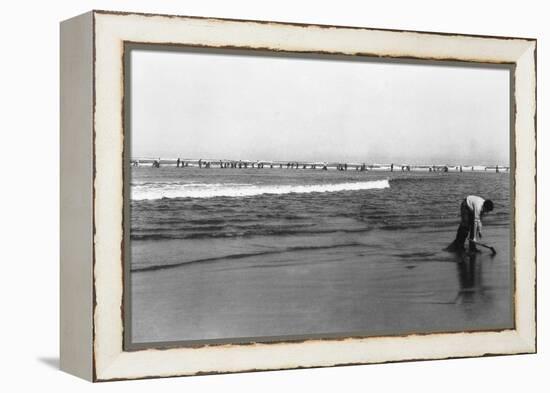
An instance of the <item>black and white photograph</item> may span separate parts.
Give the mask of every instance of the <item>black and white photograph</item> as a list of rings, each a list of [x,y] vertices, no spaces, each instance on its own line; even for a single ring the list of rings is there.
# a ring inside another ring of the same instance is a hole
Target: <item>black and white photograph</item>
[[[128,248],[126,263],[129,279],[127,310],[131,345],[153,346],[173,343],[281,341],[314,337],[379,336],[510,329],[514,327],[512,239],[511,152],[511,68],[505,65],[377,59],[373,58],[173,47],[158,45],[132,45],[126,49],[125,89],[126,161]]]

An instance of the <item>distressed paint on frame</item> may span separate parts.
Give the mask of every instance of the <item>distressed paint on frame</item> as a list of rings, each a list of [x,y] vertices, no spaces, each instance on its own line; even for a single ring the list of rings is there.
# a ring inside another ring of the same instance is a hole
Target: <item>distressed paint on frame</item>
[[[250,370],[250,371],[255,369],[244,369],[236,371],[229,369],[218,369],[211,371],[199,371],[187,373],[185,372],[177,373],[171,372],[154,374],[150,376],[162,376],[181,375],[227,372],[237,372]],[[362,364],[364,363],[379,362],[373,359],[373,361],[366,361],[339,363],[329,363],[325,365],[313,365],[297,366],[293,364],[282,364],[279,368],[319,367],[346,364]],[[124,379],[128,378],[145,377],[134,375],[130,370],[129,375],[117,377],[118,376],[110,375],[107,371],[106,375],[98,377],[96,367],[94,367],[94,379],[98,380],[113,379]],[[455,60],[468,61],[491,62],[491,60],[473,57],[468,57],[465,59],[460,59],[452,57],[427,57],[430,59],[436,59]],[[97,191],[95,186],[100,186],[100,184],[96,184],[96,154],[95,150],[96,146],[95,139],[96,131],[94,126],[94,197]],[[418,57],[398,54],[392,54],[387,57],[393,57],[417,59],[427,59],[423,56]],[[259,23],[262,25],[266,24],[270,26],[285,26],[288,24],[265,22],[245,22],[248,23]],[[371,56],[376,54],[372,52],[355,52],[351,54],[347,52],[340,52],[349,55],[367,55]],[[512,64],[515,61],[499,59],[492,59],[494,63]],[[116,14],[101,12],[96,12],[97,15],[94,15],[94,22],[97,16],[120,15]],[[101,352],[104,348],[96,343],[94,353],[94,361],[98,351]],[[341,53],[330,51],[326,52],[320,51],[304,51],[304,53],[326,53],[330,54]],[[270,47],[258,46],[253,49],[265,50],[267,48],[270,50],[280,50],[280,49]],[[97,108],[95,104],[96,95],[95,91],[97,80],[94,83],[94,117],[96,114]],[[247,347],[251,346],[254,348],[264,349],[266,344],[252,344]],[[126,16],[137,16],[147,18],[156,16],[149,16],[133,14],[122,14],[121,17]],[[156,350],[147,350],[145,351],[138,351],[141,353],[153,355]],[[231,349],[235,347],[230,345],[223,345],[218,347],[220,349]],[[309,340],[302,343],[307,344],[315,344],[320,342],[317,340]],[[366,340],[339,339],[341,341],[346,343],[350,340],[353,342],[357,341],[361,342]],[[415,359],[420,360],[430,358],[429,356],[427,357],[423,357],[408,359],[404,356],[403,360],[411,360]],[[94,288],[103,284],[98,283],[96,275],[94,275]],[[321,27],[330,31],[341,29],[338,27]],[[94,311],[100,311],[96,302],[96,298],[94,294]],[[101,319],[101,315],[97,315],[97,312],[95,312],[94,320],[96,323]],[[161,17],[170,19],[174,18],[179,21],[178,18],[189,19],[194,19],[196,18],[178,17],[166,17]],[[122,255],[122,261],[124,256],[123,243],[120,243],[120,251]],[[233,45],[220,45],[215,47],[223,48],[234,47]],[[406,336],[406,339],[414,339],[418,338],[418,335]],[[94,203],[94,224],[98,218],[95,213],[96,203]],[[293,49],[287,51],[289,52],[294,53],[301,53],[294,49]],[[467,36],[450,35],[450,37],[465,37]],[[97,75],[97,71],[94,67],[94,79]],[[95,322],[94,324],[94,334],[97,335],[98,333],[95,328]],[[498,38],[498,40],[514,40],[512,39]],[[94,50],[94,64],[96,63],[95,56],[96,51]],[[203,349],[215,349],[209,346],[208,346]],[[362,31],[369,29],[354,28]],[[131,39],[125,39],[121,40],[131,42]],[[529,349],[525,349],[524,352],[532,352]],[[447,358],[445,357],[438,357],[437,355],[432,358]],[[458,355],[458,357],[467,356],[472,356],[470,355]],[[526,42],[530,44],[530,40],[521,40]],[[97,42],[94,37],[94,48]],[[121,157],[125,154],[122,148]],[[275,346],[288,345],[281,343]],[[186,45],[185,43],[181,44],[177,42],[177,45]],[[378,54],[377,56],[385,57],[387,56]],[[206,18],[205,21],[210,21],[212,19]],[[449,334],[444,334],[445,337],[450,336]],[[165,350],[174,352],[178,350]],[[482,356],[490,354],[485,352]],[[98,202],[95,197],[93,202]],[[426,35],[434,35],[432,32]],[[234,46],[242,49],[242,46]],[[94,240],[96,232],[94,228]],[[120,307],[124,306],[123,305],[121,300]],[[393,360],[381,360],[388,362]],[[122,86],[121,90],[123,90],[123,84],[118,86]],[[121,281],[121,285],[124,286],[123,281]],[[308,27],[299,25],[302,28]],[[273,369],[271,368],[260,368],[263,369]],[[142,41],[146,43],[151,41]],[[368,339],[369,341],[373,341],[373,339]],[[215,19],[215,21],[219,22],[219,20]],[[94,26],[94,34],[96,28]],[[123,95],[123,91],[119,94]],[[436,335],[428,335],[432,337]],[[517,351],[522,353],[522,350]],[[275,344],[268,344],[272,346]]]

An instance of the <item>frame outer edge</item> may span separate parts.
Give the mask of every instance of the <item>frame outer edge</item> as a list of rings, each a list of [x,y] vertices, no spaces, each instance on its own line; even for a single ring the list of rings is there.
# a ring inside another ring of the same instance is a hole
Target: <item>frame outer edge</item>
[[[517,61],[516,84],[516,108],[517,108],[515,129],[516,135],[516,190],[515,207],[521,212],[515,216],[514,221],[518,228],[515,241],[516,279],[516,327],[528,353],[536,353],[537,348],[536,303],[537,290],[536,285],[537,271],[536,229],[537,219],[536,215],[537,197],[537,169],[536,154],[537,150],[536,119],[537,108],[536,91],[536,40],[526,45],[525,51]]]
[[[102,345],[97,346],[95,342],[98,338],[96,330],[94,340],[95,350],[101,353],[94,354],[94,358],[99,358],[101,361],[98,378],[94,375],[94,380],[105,380],[132,379],[150,377],[192,375],[207,373],[222,373],[233,372],[252,371],[245,368],[236,370],[230,368],[226,369],[214,368],[218,371],[193,371],[193,366],[190,362],[186,367],[188,371],[178,371],[176,373],[172,367],[172,371],[168,371],[169,367],[163,372],[151,372],[150,370],[145,372],[136,370],[134,372],[127,370],[129,365],[137,360],[137,353],[118,352],[108,345],[108,340],[104,341]],[[523,313],[522,319],[521,328],[514,332],[516,334],[509,334],[503,333],[502,335],[512,339],[509,349],[501,349],[504,347],[495,346],[493,350],[485,353],[473,354],[466,354],[458,353],[451,357],[461,357],[482,356],[504,354],[533,353],[536,349],[536,320],[536,315],[533,310]],[[531,137],[534,136],[535,144],[534,150],[536,153],[536,102],[531,95],[534,94],[531,88],[536,89],[536,75],[534,78],[534,84],[527,89],[523,88],[523,93],[528,95],[528,98],[523,97],[524,101],[522,101],[524,117],[527,117],[527,122],[534,120],[528,116],[532,113],[535,117],[535,128],[530,125],[522,129],[525,133],[524,138],[530,140],[526,142],[527,146],[523,146],[524,155],[532,152],[531,145],[532,141]],[[519,49],[525,49],[524,54],[528,53],[531,62],[526,62],[533,65],[533,49],[536,54],[536,42],[533,47],[533,42],[530,40],[521,42],[511,42],[505,45],[515,45],[515,62],[518,63],[520,58],[517,54]],[[526,260],[522,270],[522,279],[531,280],[536,283],[536,266],[533,273],[533,267],[535,264],[530,260]],[[176,350],[156,351],[147,350],[141,351],[143,357],[148,356],[151,360],[158,357],[157,361],[164,357],[163,353],[169,356],[174,355]],[[528,307],[532,307],[536,300],[536,288],[533,292],[528,289],[524,300],[528,303],[523,303],[523,308]],[[115,34],[111,35],[116,29],[111,32],[111,25],[109,28],[105,27],[106,32],[100,28],[100,35],[106,34],[110,36],[109,39],[122,40],[118,43],[112,42],[108,45],[120,45],[126,38],[119,37]],[[114,315],[114,309],[104,314],[97,309],[94,303],[94,317],[96,322],[105,317],[110,318]],[[407,356],[401,357],[399,361],[444,358],[448,358],[442,355],[436,356],[430,356],[421,358],[415,357],[407,358]],[[113,282],[113,277],[102,276],[106,281],[100,284],[95,280],[94,287],[108,286],[108,282]],[[289,367],[281,367],[281,369],[288,368],[314,367],[323,366],[314,363],[310,364],[302,363],[303,366],[290,365]],[[97,12],[98,19],[111,18],[115,16],[115,13]],[[523,247],[528,251],[525,253],[531,257],[532,247],[531,243],[528,238]],[[531,208],[532,197],[524,196],[523,199],[529,202],[524,204],[523,209]],[[117,23],[120,19],[127,18],[134,18],[135,14],[117,15]],[[384,359],[380,361],[374,360],[368,361],[362,361],[355,364],[360,364],[384,362],[389,361]],[[535,229],[534,233],[536,234],[536,228],[532,228],[524,232],[524,235],[529,235],[533,233],[533,229]],[[105,306],[112,307],[111,303],[116,299],[106,298],[107,302]],[[525,108],[533,103],[535,107],[533,113],[529,108]],[[260,365],[259,370],[268,370],[274,368],[268,367],[263,367]],[[507,37],[499,37],[494,40],[507,41]],[[531,169],[532,161],[527,162],[527,171]],[[536,214],[532,219],[527,222],[533,221],[536,226]],[[472,335],[472,338],[476,338],[482,340],[482,335],[476,336]],[[101,217],[101,213],[95,212],[95,218]],[[536,180],[534,186],[530,183],[529,190],[536,187]],[[202,350],[197,350],[194,355],[199,355]],[[94,44],[101,41],[94,37]],[[533,170],[536,176],[536,161]],[[98,200],[98,196],[94,194],[94,201]],[[104,308],[100,300],[99,309]],[[116,136],[111,134],[109,138],[116,138]],[[149,17],[138,14],[137,17]],[[533,255],[536,259],[536,248]],[[338,365],[338,362],[330,365],[331,366]],[[205,23],[210,23],[206,17]],[[435,33],[428,33],[425,35],[432,35]],[[466,36],[459,36],[462,40]],[[96,75],[96,71],[94,68],[94,78]],[[94,121],[99,122],[99,117]],[[104,134],[107,130],[100,131]],[[536,207],[536,195],[534,201]],[[114,205],[114,201],[108,203]],[[95,138],[94,140],[94,146],[96,146]],[[528,78],[533,78],[530,74]],[[239,349],[245,351],[246,348]],[[103,106],[105,103],[99,103]],[[99,265],[104,264],[101,261]],[[119,292],[116,288],[114,291]],[[234,345],[235,348],[240,346]],[[469,57],[468,61],[472,61]],[[527,284],[531,284],[530,280]],[[292,349],[289,345],[288,349]],[[99,325],[103,324],[100,321]]]
[[[92,348],[93,344],[92,327],[92,300],[93,284],[92,279],[93,233],[92,215],[93,209],[92,174],[92,136],[93,120],[92,107],[93,93],[92,82],[93,78],[92,63],[92,11],[60,23],[60,338],[60,369],[66,372],[89,381],[93,381]]]

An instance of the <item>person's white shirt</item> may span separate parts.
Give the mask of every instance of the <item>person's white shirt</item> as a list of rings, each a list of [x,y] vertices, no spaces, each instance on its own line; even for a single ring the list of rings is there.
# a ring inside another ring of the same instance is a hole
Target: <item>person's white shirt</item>
[[[484,199],[478,196],[473,195],[469,195],[471,196],[466,197],[466,203],[469,209],[473,212],[474,220],[477,224],[481,223],[481,214],[483,209],[483,205],[485,201]]]

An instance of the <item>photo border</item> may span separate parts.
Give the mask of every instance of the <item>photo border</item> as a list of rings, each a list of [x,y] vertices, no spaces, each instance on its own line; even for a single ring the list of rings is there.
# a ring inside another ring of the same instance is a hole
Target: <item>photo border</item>
[[[531,39],[462,35],[362,28],[128,13],[93,11],[93,183],[93,380],[109,380],[312,367],[527,353],[536,352],[536,74],[536,40]],[[124,49],[126,43],[139,43],[209,47],[297,53],[366,56],[389,59],[407,59],[502,64],[514,65],[514,154],[510,159],[516,166],[513,172],[514,223],[515,295],[515,328],[502,331],[414,334],[406,336],[316,339],[286,342],[206,345],[195,347],[124,351],[124,256],[127,251],[124,245],[124,195],[124,158],[127,153],[124,149]]]
[[[169,52],[199,55],[210,54],[237,56],[268,57],[333,61],[356,61],[365,64],[395,64],[425,66],[462,67],[509,71],[509,127],[508,132],[510,145],[509,160],[509,172],[510,200],[513,200],[514,177],[512,175],[515,165],[513,153],[514,123],[514,77],[515,65],[503,63],[477,63],[415,59],[385,58],[365,56],[329,54],[312,54],[281,51],[274,52],[252,48],[247,50],[220,48],[208,46],[196,46],[190,47],[184,44],[175,44],[149,43],[124,41],[123,56],[124,61],[123,70],[124,95],[123,100],[124,164],[123,173],[124,201],[130,201],[131,181],[131,112],[132,88],[129,82],[131,78],[131,52],[135,50],[140,51]],[[124,248],[124,260],[123,264],[124,274],[123,312],[124,328],[124,351],[130,351],[144,349],[165,349],[177,347],[186,347],[193,348],[210,345],[261,343],[289,343],[302,342],[309,339],[325,339],[383,337],[403,337],[413,334],[421,335],[442,333],[502,331],[513,329],[513,327],[493,327],[447,330],[397,331],[393,333],[369,333],[365,331],[347,331],[332,333],[291,334],[272,336],[236,337],[209,339],[177,340],[153,342],[133,343],[131,339],[131,256],[125,251],[130,249],[130,203],[124,203]],[[513,248],[514,228],[513,221],[509,231],[510,259],[509,271],[510,277],[510,303],[512,319],[515,326],[513,298],[515,289]],[[509,205],[510,217],[514,215],[513,203]]]

